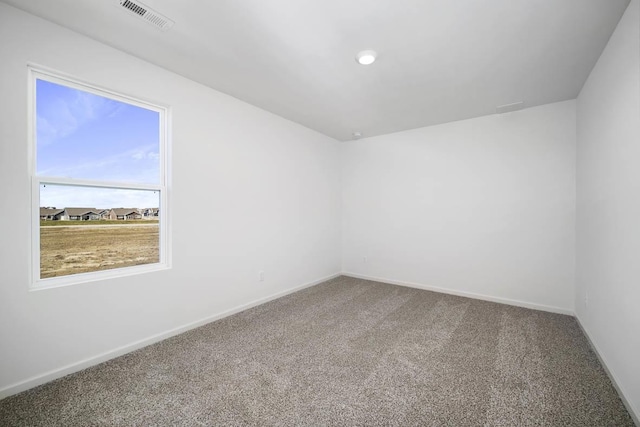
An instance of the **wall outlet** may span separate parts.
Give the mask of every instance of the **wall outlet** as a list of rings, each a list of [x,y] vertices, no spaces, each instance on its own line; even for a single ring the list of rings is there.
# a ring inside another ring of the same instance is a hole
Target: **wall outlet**
[[[363,262],[366,263],[368,262],[368,257],[366,256],[363,257]]]
[[[262,281],[260,282],[264,281],[264,271],[260,270],[262,271],[259,271],[259,281]]]

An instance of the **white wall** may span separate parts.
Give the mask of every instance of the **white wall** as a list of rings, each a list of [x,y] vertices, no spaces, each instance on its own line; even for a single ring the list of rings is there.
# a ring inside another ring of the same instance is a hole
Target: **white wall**
[[[577,316],[601,355],[636,415],[640,416],[640,139],[640,9],[638,0],[632,1],[577,99],[577,241],[576,306]]]
[[[567,101],[500,115],[489,116],[344,143],[342,151],[343,202],[343,271],[351,274],[442,289],[449,292],[471,294],[564,312],[572,312],[574,299],[575,189],[575,101]]]
[[[340,272],[339,147],[334,140],[79,35],[0,3],[0,220],[3,225],[0,248],[0,397],[43,380],[23,381],[60,368],[254,301]],[[173,109],[173,268],[167,271],[33,292],[28,292],[29,193],[27,123],[27,62],[34,62],[126,94],[170,105]],[[258,270],[265,270],[265,282],[258,282]]]

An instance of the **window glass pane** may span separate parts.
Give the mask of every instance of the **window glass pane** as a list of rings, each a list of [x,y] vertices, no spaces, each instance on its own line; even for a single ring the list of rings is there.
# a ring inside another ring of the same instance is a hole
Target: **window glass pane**
[[[160,116],[158,112],[40,79],[36,79],[36,142],[38,175],[107,181],[135,182],[156,184],[160,183],[160,163],[159,159],[160,135]]]
[[[142,190],[128,190],[43,184],[40,187],[40,278],[46,278],[154,263],[159,263],[159,205],[160,195],[158,191]]]

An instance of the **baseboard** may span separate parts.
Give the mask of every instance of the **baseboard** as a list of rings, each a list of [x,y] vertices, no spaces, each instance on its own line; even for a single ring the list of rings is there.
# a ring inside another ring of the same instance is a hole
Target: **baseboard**
[[[376,277],[368,276],[350,272],[343,272],[342,275],[361,279],[391,284],[426,290],[453,295],[493,302],[532,309],[542,311],[575,316],[574,310],[521,301],[462,291],[454,290],[416,283]]]
[[[134,342],[100,354],[27,379],[0,389],[0,399],[13,395],[62,377],[85,369],[166,339],[179,334],[259,305],[340,276],[340,272],[270,295],[205,318]]]
[[[581,321],[577,314],[576,314],[575,318],[584,335],[585,335],[596,356],[600,362],[617,392],[624,405],[632,418],[636,426],[640,426],[640,411],[633,406],[630,400],[627,399],[623,388],[614,373],[609,368],[606,360],[598,348],[587,329]]]

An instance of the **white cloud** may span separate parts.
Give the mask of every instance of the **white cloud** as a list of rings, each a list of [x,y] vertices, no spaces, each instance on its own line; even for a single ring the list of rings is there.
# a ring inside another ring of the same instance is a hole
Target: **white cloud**
[[[154,160],[159,160],[159,153],[151,151],[147,151],[157,147],[153,146],[146,146],[148,147],[143,147],[137,150],[133,150],[131,157],[136,160],[141,160],[145,159]]]
[[[39,170],[38,174],[42,176],[49,176],[90,179],[106,181],[114,181],[152,183],[158,183],[159,177],[159,155],[152,150],[157,149],[157,145],[148,145],[135,148],[99,159],[90,161],[85,161],[68,166]]]
[[[122,107],[121,103],[104,97],[73,89],[69,89],[69,97],[58,97],[54,99],[38,98],[37,133],[37,143],[42,146],[48,145],[73,134],[84,125],[98,118],[106,116],[112,117],[118,113]]]
[[[135,151],[130,157],[136,160],[141,160],[145,158],[146,158],[146,154],[142,151]]]

